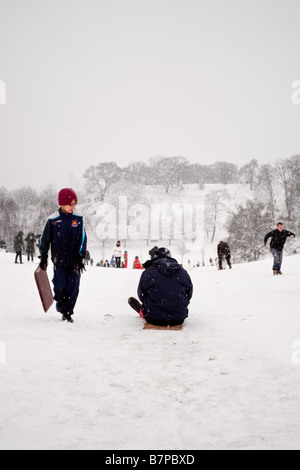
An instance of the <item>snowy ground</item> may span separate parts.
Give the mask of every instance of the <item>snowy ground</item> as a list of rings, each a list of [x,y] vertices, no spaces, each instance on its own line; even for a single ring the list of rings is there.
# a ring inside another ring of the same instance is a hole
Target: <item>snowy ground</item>
[[[13,255],[0,253],[0,382],[0,449],[175,449],[298,449],[300,440],[300,354],[293,346],[300,337],[299,307],[300,297],[299,273],[300,256],[285,258],[282,277],[272,277],[271,260],[235,267],[232,271],[217,272],[213,267],[190,271],[196,289],[188,320],[182,332],[143,331],[143,322],[127,305],[127,297],[135,294],[140,272],[131,270],[108,270],[92,267],[84,274],[74,324],[62,323],[54,308],[47,314],[43,314],[33,279],[35,265],[26,263],[22,266],[13,264]]]

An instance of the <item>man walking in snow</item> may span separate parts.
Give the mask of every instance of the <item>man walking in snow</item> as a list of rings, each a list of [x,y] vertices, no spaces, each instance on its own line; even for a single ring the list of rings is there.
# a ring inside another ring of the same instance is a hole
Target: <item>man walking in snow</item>
[[[57,303],[57,311],[62,314],[62,319],[67,321],[73,323],[72,317],[79,292],[81,274],[84,269],[84,259],[86,255],[86,246],[87,240],[82,216],[75,214],[74,210],[77,203],[77,197],[75,192],[71,188],[66,188],[61,190],[58,196],[58,202],[60,209],[54,214],[48,218],[40,242],[40,269],[47,270],[48,252],[51,245],[51,256],[54,267],[54,277],[53,281],[55,294],[54,299]]]
[[[133,297],[128,300],[130,306],[146,320],[150,324],[161,326],[170,326],[181,325],[188,316],[188,306],[193,294],[193,285],[189,275],[176,260],[172,258],[169,250],[165,248],[160,248],[152,255],[152,259],[143,273],[141,277],[138,289],[138,295],[141,303]]]
[[[264,244],[267,248],[267,243],[269,238],[272,238],[270,245],[270,250],[274,258],[273,271],[273,275],[282,275],[281,269],[283,257],[283,251],[285,243],[288,237],[295,238],[296,235],[293,233],[284,229],[284,225],[281,221],[277,224],[277,228],[266,235],[264,240]]]
[[[227,242],[222,241],[218,244],[217,248],[218,260],[219,266],[219,270],[222,270],[223,268],[223,258],[225,258],[228,265],[230,269],[232,269],[231,260],[231,251],[229,246]]]

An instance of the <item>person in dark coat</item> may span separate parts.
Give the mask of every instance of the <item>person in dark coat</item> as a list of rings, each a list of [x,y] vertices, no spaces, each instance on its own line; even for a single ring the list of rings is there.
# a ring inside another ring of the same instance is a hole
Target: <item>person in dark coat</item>
[[[16,236],[14,239],[14,249],[16,253],[15,262],[15,264],[18,264],[18,257],[20,261],[20,264],[23,264],[22,259],[22,251],[24,248],[24,241],[23,236],[24,234],[21,230]]]
[[[284,224],[281,222],[279,222],[276,229],[272,231],[265,236],[264,243],[265,247],[267,247],[268,239],[271,238],[270,250],[274,258],[273,269],[273,275],[282,275],[281,269],[283,258],[283,252],[284,246],[288,237],[295,238],[296,235],[292,232],[288,231],[284,229]]]
[[[27,242],[26,249],[27,255],[27,259],[29,262],[31,258],[32,263],[34,261],[35,247],[36,236],[32,233],[28,233],[27,238],[26,236],[25,241]]]
[[[159,248],[153,255],[151,261],[146,269],[142,274],[138,288],[138,294],[141,304],[137,299],[131,298],[128,300],[130,306],[135,310],[150,324],[162,326],[168,326],[181,325],[188,316],[188,306],[191,300],[193,293],[193,285],[189,275],[176,260],[172,258],[169,250],[165,248]]]
[[[218,257],[219,269],[221,270],[223,269],[222,262],[223,258],[225,258],[228,265],[230,269],[232,269],[231,258],[231,251],[229,246],[227,242],[221,241],[218,245],[217,249]]]
[[[81,274],[85,268],[84,263],[87,247],[87,239],[82,216],[75,214],[75,207],[77,204],[77,197],[75,192],[70,188],[64,188],[59,192],[58,201],[60,208],[57,212],[48,218],[40,242],[40,268],[46,271],[48,262],[48,253],[51,246],[51,258],[54,265],[54,276],[53,281],[55,294],[54,299],[57,303],[56,308],[58,312],[62,314],[62,319],[67,321],[73,323],[72,317],[79,292]]]

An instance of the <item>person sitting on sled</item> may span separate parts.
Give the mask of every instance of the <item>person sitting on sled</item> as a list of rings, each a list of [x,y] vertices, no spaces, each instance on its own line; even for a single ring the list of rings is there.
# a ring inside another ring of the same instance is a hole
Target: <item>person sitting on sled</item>
[[[174,259],[173,259],[169,250],[165,248],[159,248],[152,254],[152,258],[142,275],[140,281],[138,288],[138,295],[141,303],[136,299],[132,297],[128,300],[130,306],[142,317],[149,323],[153,325],[164,326],[173,326],[183,324],[188,315],[188,306],[191,300],[193,293],[193,285],[190,277],[186,270]]]

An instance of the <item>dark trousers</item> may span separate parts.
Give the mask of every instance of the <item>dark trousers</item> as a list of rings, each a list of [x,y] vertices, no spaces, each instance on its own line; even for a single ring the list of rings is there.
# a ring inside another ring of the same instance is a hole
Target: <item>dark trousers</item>
[[[18,262],[18,257],[20,260],[20,264],[24,264],[22,262],[22,253],[21,251],[17,251],[16,254],[15,260],[15,264],[19,263]]]
[[[283,259],[283,252],[278,251],[274,248],[271,248],[271,252],[274,258],[274,260],[273,271],[277,271],[280,272],[281,270],[282,263]]]
[[[219,256],[219,269],[222,270],[223,268],[222,264],[223,258],[223,257],[225,258],[228,265],[230,269],[232,268],[231,261],[231,255],[229,254],[225,255],[225,254],[221,256]]]
[[[53,280],[54,290],[54,299],[57,303],[57,306],[60,313],[64,314],[68,314],[73,315],[75,306],[78,297],[79,291],[80,281],[81,275],[75,267],[57,267],[57,265],[54,269],[54,276]]]

